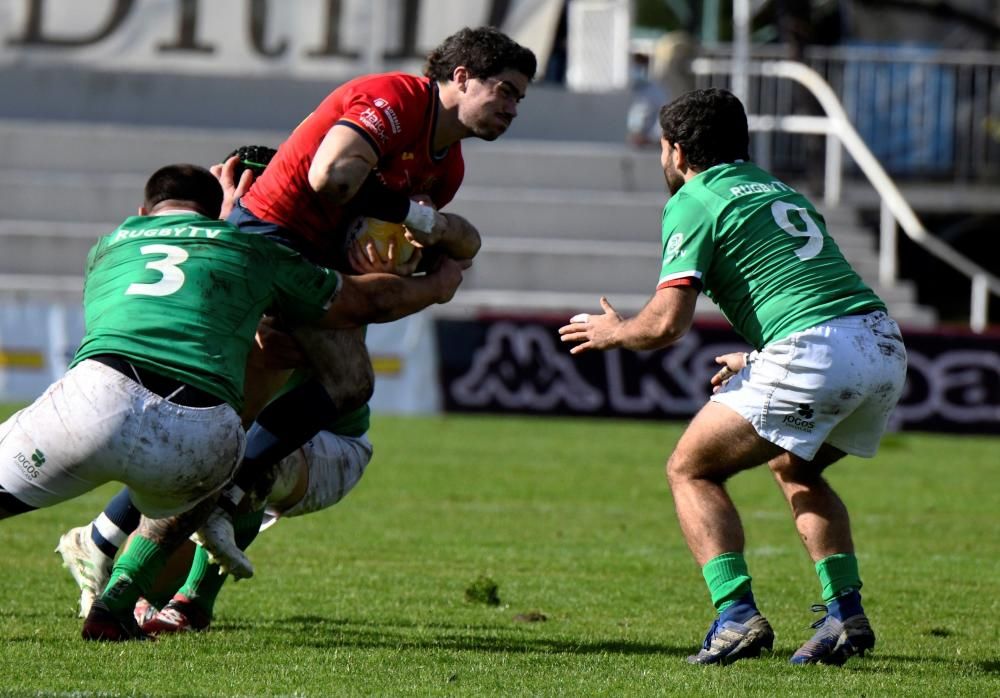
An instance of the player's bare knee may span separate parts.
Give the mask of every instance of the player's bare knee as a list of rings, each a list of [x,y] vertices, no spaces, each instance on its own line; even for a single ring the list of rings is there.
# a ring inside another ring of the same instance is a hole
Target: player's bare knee
[[[703,476],[700,472],[696,461],[686,456],[683,452],[675,451],[671,455],[666,464],[665,470],[667,479],[671,488],[691,480],[699,479]]]
[[[778,482],[803,484],[807,486],[814,483],[823,481],[822,474],[826,468],[844,457],[846,453],[824,443],[813,459],[808,461],[791,453],[785,452],[769,461],[768,466]]]
[[[768,461],[768,466],[775,478],[781,483],[796,484],[806,486],[820,479],[821,469],[817,468],[812,462],[806,461],[791,454],[787,453]]]

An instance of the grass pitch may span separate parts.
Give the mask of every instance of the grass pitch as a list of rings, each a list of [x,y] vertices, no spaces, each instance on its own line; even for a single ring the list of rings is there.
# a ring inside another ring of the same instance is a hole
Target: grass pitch
[[[778,635],[774,655],[725,668],[689,666],[682,660],[699,645],[713,615],[704,584],[680,536],[661,468],[683,425],[662,423],[449,416],[444,418],[375,418],[372,434],[377,453],[358,489],[329,511],[283,522],[260,537],[251,550],[258,576],[223,590],[212,631],[120,646],[79,641],[75,587],[52,550],[63,529],[89,521],[115,489],[108,487],[72,502],[0,523],[0,585],[0,695],[119,696],[405,695],[964,696],[1000,695],[1000,488],[996,485],[1000,438],[891,435],[876,460],[849,459],[831,469],[830,477],[852,511],[868,613],[880,640],[874,654],[841,667],[790,667],[786,659],[811,634],[809,605],[820,600],[818,583],[777,490],[764,470],[741,474],[730,485],[747,528],[747,555],[758,601]],[[499,604],[468,591],[492,583]]]

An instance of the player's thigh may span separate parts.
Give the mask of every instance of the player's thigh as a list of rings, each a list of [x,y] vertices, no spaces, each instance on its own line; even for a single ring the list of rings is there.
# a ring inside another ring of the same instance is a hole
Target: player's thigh
[[[131,397],[124,389],[130,381],[107,367],[93,362],[84,362],[70,370],[30,405],[13,415],[0,429],[0,485],[17,499],[35,507],[45,507],[73,498],[115,478],[119,473],[107,456],[116,449],[126,451],[128,447],[122,437],[122,431],[142,418],[134,412]]]
[[[360,407],[370,400],[374,384],[374,375],[366,345],[363,329],[333,330],[304,326],[294,330],[294,337],[303,347],[317,378],[340,409],[344,411]]]
[[[813,459],[835,428],[861,405],[867,397],[870,369],[859,351],[860,344],[866,341],[863,316],[836,319],[781,339],[752,354],[749,365],[731,379],[722,391],[712,396],[712,400],[729,406],[747,419],[761,437],[808,461]]]
[[[782,452],[780,448],[761,437],[747,420],[728,406],[715,402],[708,402],[691,421],[675,447],[667,466],[668,477],[673,481],[690,478],[701,478],[721,481],[740,471],[763,464]]]
[[[123,474],[119,479],[129,486],[134,504],[149,518],[165,518],[185,511],[216,492],[229,481],[242,457],[245,446],[245,434],[238,414],[227,404],[209,408],[194,408],[177,405],[152,396],[147,399],[144,408],[147,419],[142,431],[131,435],[134,444],[127,461],[120,463]]]
[[[295,502],[278,507],[284,516],[296,516],[322,510],[334,505],[346,496],[358,483],[364,474],[373,454],[373,447],[366,435],[355,437],[337,435],[323,430],[298,451],[307,463],[308,482],[301,497]]]

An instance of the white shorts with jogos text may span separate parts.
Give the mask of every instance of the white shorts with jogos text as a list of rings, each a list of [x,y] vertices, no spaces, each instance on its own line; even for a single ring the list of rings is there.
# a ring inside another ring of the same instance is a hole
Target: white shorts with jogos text
[[[891,413],[903,392],[906,375],[906,352],[898,326],[884,311],[876,311],[868,314],[837,318],[774,342],[751,354],[748,365],[710,399],[734,410],[750,422],[761,437],[806,460],[812,460],[822,444],[826,443],[849,454],[864,457],[874,457]]]
[[[15,414],[0,427],[0,486],[21,501],[36,508],[47,507],[80,495],[112,480],[129,486],[134,504],[149,518],[163,518],[183,512],[221,488],[230,479],[243,453],[245,437],[238,414],[227,404],[206,408],[188,407],[169,402],[116,371],[96,361],[85,360],[71,369],[32,404]]]

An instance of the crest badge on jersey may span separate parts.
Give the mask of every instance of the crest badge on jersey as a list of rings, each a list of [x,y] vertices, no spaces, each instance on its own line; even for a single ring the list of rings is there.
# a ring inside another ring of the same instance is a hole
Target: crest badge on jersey
[[[679,255],[683,242],[683,234],[679,233],[676,233],[668,239],[665,252],[667,260],[671,260]]]

